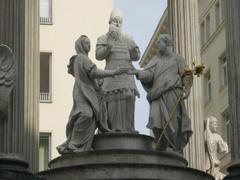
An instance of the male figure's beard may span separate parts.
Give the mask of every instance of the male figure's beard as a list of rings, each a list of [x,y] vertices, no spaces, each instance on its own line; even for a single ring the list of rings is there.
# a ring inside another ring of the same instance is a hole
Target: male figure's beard
[[[111,24],[110,24],[108,33],[110,38],[115,40],[119,39],[119,38],[121,34],[121,27],[117,27]]]

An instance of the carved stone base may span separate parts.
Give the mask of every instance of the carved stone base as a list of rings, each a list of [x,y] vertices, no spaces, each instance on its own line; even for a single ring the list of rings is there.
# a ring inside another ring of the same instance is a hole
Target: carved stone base
[[[20,158],[14,155],[12,155],[0,154],[0,180],[39,180],[45,180],[44,178],[40,178],[36,176],[35,176],[28,171],[28,167],[29,167],[28,163],[23,160]]]
[[[155,145],[154,138],[149,136],[139,134],[115,133],[108,133],[104,134],[100,134],[95,136],[93,141],[93,145],[92,145],[94,150],[108,150],[119,149],[123,149],[128,150],[126,149],[133,150],[151,150],[155,149]]]
[[[93,145],[94,149],[93,151],[89,151],[61,156],[53,160],[49,164],[49,170],[38,173],[39,176],[46,178],[46,180],[77,180],[82,179],[86,180],[91,179],[99,180],[116,179],[145,179],[183,180],[187,179],[202,180],[214,180],[213,177],[201,171],[187,167],[187,161],[180,155],[176,153],[164,152],[159,152],[154,149],[154,139],[149,136],[133,134],[105,134],[103,135],[96,135]]]
[[[223,179],[226,180],[239,180],[240,178],[240,161],[235,161],[237,162],[232,163],[228,169],[229,175],[228,175]]]

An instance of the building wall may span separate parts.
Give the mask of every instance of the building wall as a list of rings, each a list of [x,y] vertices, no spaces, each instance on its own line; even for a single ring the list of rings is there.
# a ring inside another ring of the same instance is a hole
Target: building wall
[[[220,23],[217,27],[215,20],[215,4],[219,1],[221,6],[221,1],[214,0],[208,1],[200,0],[200,2],[205,2],[205,4],[199,3],[200,22],[200,25],[204,20],[206,23],[206,18],[209,14],[210,18],[210,37],[206,38],[205,36],[205,43],[202,44],[201,49],[201,59],[205,66],[205,74],[210,71],[211,77],[211,86],[212,84],[211,93],[211,100],[207,102],[207,101],[203,104],[204,108],[204,113],[205,117],[212,115],[216,116],[221,121],[221,114],[227,109],[228,105],[228,97],[227,86],[222,86],[221,83],[220,58],[224,55],[226,49],[225,30],[225,22],[223,19],[222,11],[220,11]],[[220,127],[219,131],[223,136],[223,132],[224,133]],[[206,98],[206,92],[204,92],[205,96]],[[203,88],[206,89],[206,86]],[[200,7],[203,6],[204,8]]]
[[[74,79],[72,76],[67,73],[67,65],[71,56],[75,54],[74,45],[75,40],[81,35],[84,34],[90,38],[92,47],[90,57],[97,65],[97,66],[102,68],[104,66],[103,62],[95,61],[95,49],[96,41],[98,36],[107,32],[108,28],[108,22],[111,10],[112,10],[113,4],[112,0],[104,0],[104,4],[102,1],[90,0],[87,1],[83,0],[73,0],[69,1],[65,0],[52,0],[52,25],[40,25],[40,52],[48,52],[52,53],[51,76],[51,82],[52,102],[48,103],[40,103],[40,132],[51,132],[51,158],[58,156],[56,149],[57,146],[65,141],[65,129],[72,106],[72,91]]]
[[[204,102],[203,106],[204,114],[204,118],[210,116],[214,116],[219,120],[219,124],[218,133],[221,134],[225,141],[229,138],[227,130],[226,121],[225,115],[227,114],[228,108],[228,89],[227,84],[223,85],[222,84],[221,58],[225,56],[226,46],[225,31],[224,8],[224,0],[199,0],[199,19],[201,36],[202,41],[201,48],[201,59],[205,66],[204,76],[203,80]],[[229,153],[226,155],[219,155],[222,162],[220,166],[223,172],[226,172],[226,168],[230,161],[230,155]],[[210,73],[211,79],[211,99],[207,101],[207,92],[206,77],[208,73]],[[219,3],[219,7],[220,5],[219,23],[217,23],[216,16],[216,7]],[[210,18],[209,37],[207,37],[207,19],[208,15]],[[204,23],[204,29],[203,25]]]

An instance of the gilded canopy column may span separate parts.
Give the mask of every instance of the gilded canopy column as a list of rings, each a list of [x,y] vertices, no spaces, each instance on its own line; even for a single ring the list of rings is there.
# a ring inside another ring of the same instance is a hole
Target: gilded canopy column
[[[169,21],[170,31],[174,41],[174,51],[179,54],[185,58],[189,66],[191,67],[194,60],[196,64],[201,64],[200,57],[200,46],[199,27],[198,8],[198,4],[197,0],[168,0],[169,16]],[[184,151],[185,158],[189,161],[189,166],[194,168],[203,169],[203,164],[202,160],[204,157],[204,145],[203,130],[202,103],[202,95],[201,78],[194,78],[194,82],[190,96],[187,101],[187,108],[189,115],[191,119],[192,126],[194,133],[190,140],[189,144],[187,146]]]
[[[226,4],[226,42],[227,48],[226,48],[228,64],[228,88],[230,112],[231,136],[231,164],[228,170],[230,174],[224,180],[235,180],[240,179],[240,111],[239,107],[240,99],[240,55],[239,51],[240,47],[240,0],[227,0],[225,4]]]
[[[13,118],[8,119],[4,127],[3,142],[0,149],[1,153],[16,154],[25,159],[30,165],[30,170],[34,171],[38,170],[38,127],[39,91],[39,0],[0,0],[0,43],[10,47],[15,55],[17,62],[17,78],[16,97],[14,100],[14,110]]]

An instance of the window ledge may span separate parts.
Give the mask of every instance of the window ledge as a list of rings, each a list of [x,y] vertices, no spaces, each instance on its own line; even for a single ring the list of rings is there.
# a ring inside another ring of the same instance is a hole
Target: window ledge
[[[52,18],[50,17],[40,17],[40,25],[53,25],[52,20]]]
[[[49,93],[40,93],[40,103],[52,103],[52,95]]]

